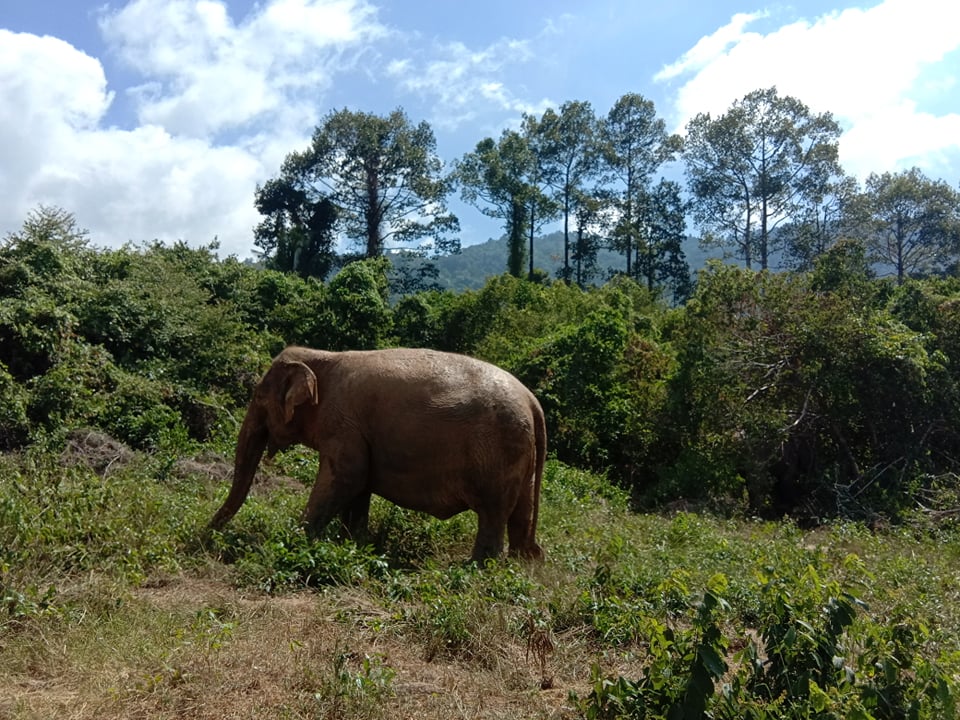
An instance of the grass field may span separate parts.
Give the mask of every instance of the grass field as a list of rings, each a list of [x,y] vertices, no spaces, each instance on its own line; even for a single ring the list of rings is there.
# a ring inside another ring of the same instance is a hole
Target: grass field
[[[632,716],[667,717],[671,707],[706,708],[719,717],[854,717],[946,717],[954,711],[960,670],[960,545],[953,526],[921,516],[902,526],[870,529],[845,523],[804,530],[790,523],[720,519],[696,513],[638,514],[629,511],[625,495],[602,479],[550,462],[543,490],[540,539],[549,556],[544,564],[497,563],[481,569],[467,563],[475,521],[469,513],[444,522],[374,502],[372,547],[305,539],[296,522],[314,468],[310,456],[288,452],[259,480],[253,496],[223,533],[205,537],[204,526],[226,491],[231,467],[217,454],[197,452],[192,458],[135,454],[99,436],[76,436],[65,454],[38,451],[0,459],[0,718],[555,718]]]

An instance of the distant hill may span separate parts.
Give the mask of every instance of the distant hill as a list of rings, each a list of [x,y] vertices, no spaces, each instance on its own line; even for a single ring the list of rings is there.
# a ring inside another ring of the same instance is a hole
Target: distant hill
[[[438,282],[443,288],[457,291],[482,288],[489,277],[506,273],[508,251],[506,236],[463,248],[460,254],[443,256],[434,260],[439,272]],[[534,243],[534,267],[547,271],[551,278],[557,277],[557,272],[563,267],[563,232],[555,232],[536,239]],[[623,255],[607,250],[601,250],[598,257],[601,274],[593,281],[601,282],[607,278],[612,270],[626,269]],[[689,238],[683,246],[692,274],[703,267],[709,257],[717,257],[698,248],[697,239]]]

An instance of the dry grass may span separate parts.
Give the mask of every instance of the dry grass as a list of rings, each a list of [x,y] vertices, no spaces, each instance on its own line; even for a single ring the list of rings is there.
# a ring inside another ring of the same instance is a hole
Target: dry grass
[[[574,633],[550,641],[554,648],[537,653],[507,633],[491,632],[484,652],[467,657],[433,652],[388,622],[392,612],[357,589],[333,589],[321,593],[307,592],[278,597],[244,594],[222,579],[178,576],[151,583],[123,597],[112,597],[112,586],[77,588],[90,598],[88,617],[65,622],[59,634],[47,622],[30,643],[18,642],[19,651],[0,672],[0,718],[110,719],[115,718],[557,718],[570,717],[569,690],[585,691],[592,649]],[[32,633],[30,623],[15,632]],[[110,612],[111,601],[123,611]]]

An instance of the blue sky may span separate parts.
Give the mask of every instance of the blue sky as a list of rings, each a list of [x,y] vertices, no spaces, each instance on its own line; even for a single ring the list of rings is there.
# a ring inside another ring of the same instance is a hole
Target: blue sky
[[[413,121],[427,120],[436,132],[439,156],[452,163],[482,139],[517,124],[523,112],[538,114],[569,100],[587,100],[602,115],[625,93],[637,92],[652,100],[672,131],[680,132],[696,112],[721,113],[749,91],[773,85],[819,112],[831,111],[842,125],[841,163],[856,176],[917,166],[956,187],[960,177],[960,4],[954,0],[800,0],[778,3],[761,0],[676,0],[660,3],[631,0],[485,0],[479,3],[444,0],[136,0],[104,4],[99,0],[5,0],[0,11],[0,237],[19,228],[30,209],[45,203],[72,211],[96,245],[184,240],[195,246],[218,238],[222,254],[252,255],[253,197],[256,184],[276,175],[285,154],[305,147],[314,128],[331,109],[346,108],[382,114],[401,106]],[[464,245],[500,235],[498,224],[456,201]]]

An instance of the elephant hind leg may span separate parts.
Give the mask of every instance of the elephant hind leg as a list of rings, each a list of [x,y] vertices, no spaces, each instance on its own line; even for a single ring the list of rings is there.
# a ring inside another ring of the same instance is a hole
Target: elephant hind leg
[[[535,539],[537,514],[536,499],[530,492],[523,492],[520,496],[508,520],[507,526],[509,541],[509,556],[535,560],[544,560],[544,552]]]
[[[478,511],[478,528],[471,559],[481,563],[486,560],[499,558],[502,553],[505,524],[503,517],[498,514]]]

